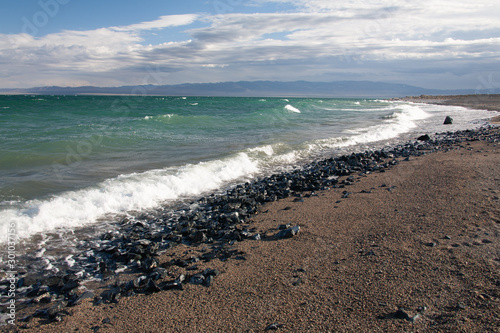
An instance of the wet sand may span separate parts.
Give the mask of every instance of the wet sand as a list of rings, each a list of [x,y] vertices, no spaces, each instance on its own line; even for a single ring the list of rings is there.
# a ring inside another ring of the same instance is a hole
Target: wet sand
[[[234,243],[230,249],[239,255],[227,261],[198,262],[198,269],[217,269],[220,273],[209,288],[186,283],[183,291],[172,290],[121,298],[118,303],[93,305],[91,299],[67,309],[69,314],[60,322],[45,324],[43,319],[34,318],[26,323],[19,322],[16,328],[26,332],[259,332],[264,330],[286,332],[500,332],[500,157],[497,143],[475,141],[454,145],[451,149],[403,160],[389,170],[362,176],[355,174],[351,185],[306,195],[300,201],[293,197],[266,204],[252,218],[251,228],[267,238]],[[178,246],[162,256],[159,262],[167,262],[173,257],[199,256],[206,249],[201,245],[196,247]],[[273,236],[281,224],[300,225],[300,232],[293,238],[276,240]],[[175,268],[174,274],[184,273],[185,269]],[[500,129],[494,128],[490,133],[498,135]]]

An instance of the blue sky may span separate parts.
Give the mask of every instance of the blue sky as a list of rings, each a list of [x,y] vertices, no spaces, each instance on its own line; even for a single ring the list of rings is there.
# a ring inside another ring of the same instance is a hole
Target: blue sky
[[[428,88],[462,88],[492,89],[500,88],[500,4],[497,0],[458,1],[454,0],[423,0],[418,2],[406,0],[196,0],[173,1],[147,0],[0,0],[0,88],[21,88],[52,85],[69,86],[91,85],[100,86],[236,81],[243,80],[312,81],[369,80],[411,84]]]

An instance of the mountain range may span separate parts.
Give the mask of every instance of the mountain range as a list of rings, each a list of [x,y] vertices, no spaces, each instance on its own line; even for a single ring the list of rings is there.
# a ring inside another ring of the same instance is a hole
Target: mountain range
[[[196,83],[173,85],[150,85],[107,87],[84,86],[78,87],[63,87],[53,86],[18,89],[0,89],[0,94],[29,94],[52,95],[146,95],[181,96],[224,96],[229,97],[233,96],[250,97],[308,97],[361,98],[385,98],[424,95],[454,95],[477,94],[491,94],[500,93],[500,89],[486,89],[482,90],[472,89],[448,90],[428,89],[410,85],[368,81],[346,81],[324,82],[295,81],[291,82],[266,81],[241,81],[237,82],[203,83]]]

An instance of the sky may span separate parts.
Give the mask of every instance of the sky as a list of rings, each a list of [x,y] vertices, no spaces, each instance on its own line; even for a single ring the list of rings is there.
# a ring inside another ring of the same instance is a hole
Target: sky
[[[261,80],[284,81],[308,80],[322,82],[348,80],[365,80],[408,84],[433,89],[475,89],[490,90],[500,88],[500,3],[496,0],[284,0],[11,0],[0,0],[0,88],[24,88],[40,86],[80,86],[167,85],[171,84]]]

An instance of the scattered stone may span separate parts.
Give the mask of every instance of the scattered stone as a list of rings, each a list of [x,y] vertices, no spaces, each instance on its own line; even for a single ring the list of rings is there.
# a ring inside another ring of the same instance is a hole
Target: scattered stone
[[[297,225],[284,230],[281,230],[276,236],[277,239],[284,239],[291,238],[295,236],[299,233],[300,229],[300,227],[301,226]]]
[[[417,312],[423,312],[427,310],[427,307],[425,306],[420,306],[417,308]]]
[[[85,292],[79,296],[78,297],[73,303],[72,305],[76,305],[80,304],[83,300],[88,299],[92,299],[96,296],[95,295],[92,291],[87,291]]]
[[[417,138],[417,140],[422,141],[427,141],[431,140],[430,136],[427,134],[420,136]]]
[[[182,290],[185,277],[181,275],[174,281],[161,281],[167,278],[169,266],[192,267],[195,261],[175,257],[160,267],[157,257],[166,250],[179,244],[192,245],[213,244],[213,250],[198,257],[207,262],[214,259],[242,259],[240,254],[218,246],[248,239],[261,240],[261,235],[239,227],[243,223],[250,222],[249,217],[258,212],[260,207],[265,203],[291,197],[301,200],[305,197],[316,195],[317,191],[333,187],[342,188],[356,181],[355,176],[384,171],[396,164],[398,159],[423,155],[430,151],[448,150],[451,145],[466,144],[470,141],[481,140],[498,143],[498,136],[490,136],[487,127],[481,129],[437,134],[431,140],[423,140],[397,145],[392,148],[340,156],[312,162],[296,170],[273,175],[233,187],[220,194],[213,194],[184,205],[174,212],[167,209],[133,218],[126,218],[117,223],[117,230],[103,233],[100,240],[87,244],[85,252],[73,255],[72,272],[68,270],[67,260],[50,260],[60,273],[41,277],[35,274],[21,276],[18,281],[18,287],[22,286],[19,297],[51,301],[63,299],[71,306],[86,298],[92,298],[93,293],[77,296],[75,289],[87,278],[108,280],[120,271],[126,270],[143,276],[115,287],[94,298],[97,302],[114,302],[122,295],[131,295],[135,293],[171,289]],[[284,228],[275,235],[276,239],[295,237],[301,228],[297,226]],[[200,278],[206,286],[210,286],[215,275],[203,272]],[[51,316],[54,321],[64,315],[62,309]],[[478,238],[474,245],[487,244],[492,242]],[[435,247],[437,243],[431,242],[425,246]],[[347,198],[351,193],[344,191],[343,198]],[[346,177],[346,181],[338,181],[339,177]],[[375,255],[369,251],[364,255]],[[380,187],[389,187],[384,183]]]
[[[284,327],[284,325],[282,324],[275,323],[268,325],[265,329],[265,331],[273,330],[277,330]]]
[[[443,124],[446,125],[452,124],[453,123],[453,119],[449,116],[446,116],[446,117]]]
[[[203,284],[205,280],[205,276],[204,275],[200,273],[195,275],[190,278],[189,283],[197,285],[199,285]]]

